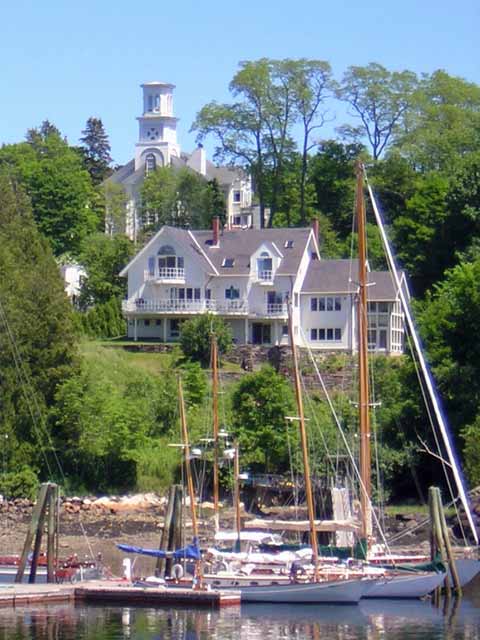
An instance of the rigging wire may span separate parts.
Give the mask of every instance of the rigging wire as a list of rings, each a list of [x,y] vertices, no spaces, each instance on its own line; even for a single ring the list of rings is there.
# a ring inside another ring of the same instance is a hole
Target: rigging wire
[[[35,432],[39,441],[39,445],[46,464],[49,475],[53,476],[46,452],[41,439],[42,432],[50,446],[52,452],[62,481],[65,485],[66,478],[62,466],[58,457],[50,434],[47,429],[44,418],[41,413],[29,374],[24,364],[22,356],[18,348],[3,305],[0,299],[0,320],[5,328],[9,339],[10,347],[15,365],[15,369],[22,393],[26,402]],[[82,521],[80,514],[79,521],[80,529],[85,540],[92,559],[95,558],[94,552]],[[26,389],[30,388],[31,400],[38,415],[38,424],[28,395]]]
[[[316,362],[312,355],[312,351],[307,340],[302,328],[300,326],[300,331],[310,357],[314,366],[317,375],[333,416],[334,416],[335,422],[339,430],[351,461],[352,466],[363,491],[365,491],[365,487],[361,477],[359,469],[339,420],[334,406]],[[370,496],[368,496],[368,500],[372,513],[374,519],[387,552],[390,556],[392,555],[382,528],[381,529],[380,523],[375,510],[372,505]]]

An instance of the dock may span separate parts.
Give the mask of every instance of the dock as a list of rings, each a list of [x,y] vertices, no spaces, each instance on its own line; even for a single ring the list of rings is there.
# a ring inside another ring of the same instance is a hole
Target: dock
[[[139,587],[125,581],[101,581],[97,580],[73,584],[16,584],[0,585],[0,607],[12,607],[45,604],[60,604],[64,603],[77,604],[106,604],[124,606],[180,606],[203,607],[214,609],[240,605],[240,592],[213,590],[193,590],[188,588],[166,587]]]

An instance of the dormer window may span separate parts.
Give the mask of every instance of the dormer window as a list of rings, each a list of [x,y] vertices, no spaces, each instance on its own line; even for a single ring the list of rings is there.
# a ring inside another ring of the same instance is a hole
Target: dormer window
[[[183,256],[176,256],[175,249],[169,245],[162,245],[157,253],[158,259],[158,273],[160,278],[167,279],[185,278],[184,261]]]
[[[284,244],[284,248],[293,248],[294,244],[293,240],[286,240]]]
[[[224,258],[223,262],[222,263],[222,267],[231,268],[234,266],[234,258]]]
[[[268,281],[272,281],[273,274],[272,269],[272,259],[269,253],[265,251],[261,253],[259,258],[257,260],[257,272],[259,280]]]
[[[148,175],[152,170],[153,172],[156,168],[156,159],[154,154],[151,153],[146,155],[145,162],[145,173]]]

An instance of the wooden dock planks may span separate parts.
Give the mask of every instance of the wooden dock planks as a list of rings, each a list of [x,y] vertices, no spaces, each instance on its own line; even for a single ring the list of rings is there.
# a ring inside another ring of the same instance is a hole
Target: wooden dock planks
[[[224,592],[216,590],[206,591],[198,591],[186,588],[150,587],[135,587],[126,582],[98,581],[73,584],[52,585],[24,584],[6,585],[0,588],[0,607],[8,607],[23,606],[31,604],[87,603],[94,604],[114,604],[128,606],[156,606],[171,605],[215,608],[240,605],[240,592]]]

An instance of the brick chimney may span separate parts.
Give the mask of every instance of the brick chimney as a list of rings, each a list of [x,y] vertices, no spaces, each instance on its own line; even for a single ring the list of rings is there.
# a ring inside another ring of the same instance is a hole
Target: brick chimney
[[[319,222],[318,218],[313,218],[311,222],[311,226],[314,233],[315,238],[318,242],[319,236]]]
[[[219,246],[220,224],[220,219],[217,215],[212,218],[212,231],[213,233],[212,246],[218,247]]]

